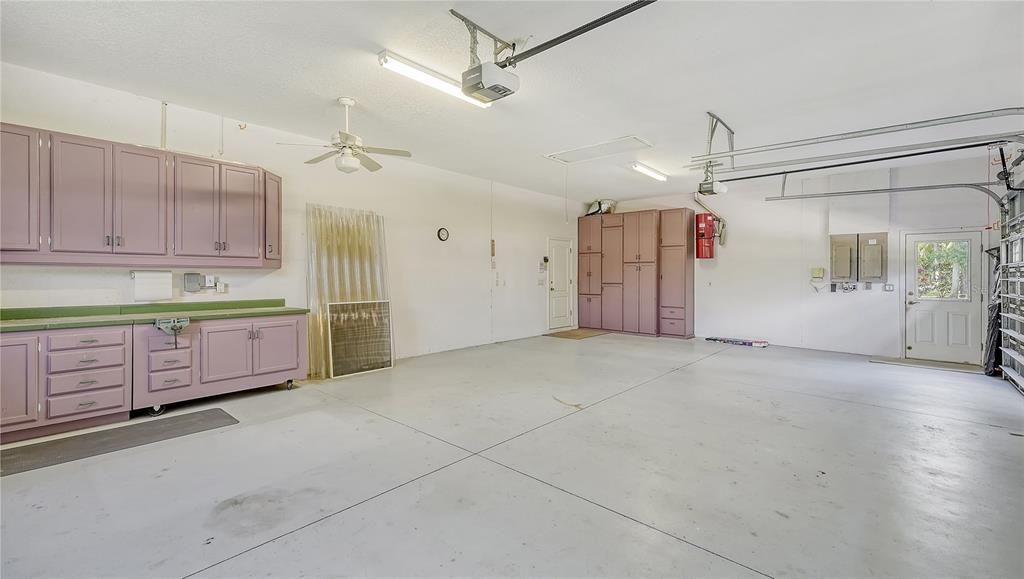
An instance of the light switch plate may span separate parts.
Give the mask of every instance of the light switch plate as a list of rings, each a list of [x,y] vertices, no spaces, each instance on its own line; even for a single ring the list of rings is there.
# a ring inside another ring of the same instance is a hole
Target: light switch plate
[[[896,290],[894,284],[885,284],[883,287],[884,291],[888,292],[892,292]]]

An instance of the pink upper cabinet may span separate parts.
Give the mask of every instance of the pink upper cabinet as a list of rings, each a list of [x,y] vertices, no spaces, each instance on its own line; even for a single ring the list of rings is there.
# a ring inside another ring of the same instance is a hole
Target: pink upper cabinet
[[[40,167],[39,163],[40,133],[34,129],[4,124],[0,128],[0,194],[0,249],[38,251],[40,246],[39,229],[39,217]]]
[[[660,244],[663,246],[679,246],[688,245],[687,233],[689,229],[688,224],[688,220],[692,218],[692,212],[683,208],[662,210],[660,215],[661,225],[661,240]]]
[[[658,211],[643,211],[638,214],[638,239],[637,250],[640,262],[655,262],[657,259],[658,247],[658,237],[659,215]]]
[[[51,198],[51,222],[52,252],[112,252],[114,240],[112,231],[113,177],[112,161],[113,149],[111,142],[54,133],[51,137],[52,171]]]
[[[623,226],[623,261],[628,263],[640,261],[639,237],[640,231],[640,214],[636,212],[622,214]]]
[[[220,256],[220,172],[218,163],[206,160],[177,156],[174,160],[174,197],[176,218],[175,231],[175,254],[190,256]]]
[[[161,255],[167,254],[167,221],[168,197],[166,155],[159,151],[121,145],[115,145],[114,150],[114,166],[115,170],[114,189],[114,253]]]
[[[261,215],[263,207],[262,189],[259,170],[251,168],[228,165],[221,165],[221,201],[220,214],[221,236],[221,255],[235,257],[260,257],[262,240],[260,233],[262,222]]]
[[[623,246],[623,227],[606,227],[602,229],[602,246],[603,248],[601,269],[602,273],[602,283],[621,284],[622,280]]]
[[[282,254],[281,243],[282,231],[281,227],[282,207],[282,199],[281,195],[282,185],[281,177],[268,172],[264,172],[265,178],[265,255],[267,259],[281,259]]]

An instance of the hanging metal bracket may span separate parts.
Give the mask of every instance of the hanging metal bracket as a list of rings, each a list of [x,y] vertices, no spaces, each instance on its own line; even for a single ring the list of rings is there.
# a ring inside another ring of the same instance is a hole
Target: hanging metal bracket
[[[481,33],[491,39],[494,43],[493,50],[493,61],[498,62],[501,55],[506,49],[515,52],[515,43],[509,42],[488,31],[454,9],[450,9],[449,12],[464,23],[470,35],[470,68],[480,64],[479,58],[477,54],[478,40],[477,32]]]

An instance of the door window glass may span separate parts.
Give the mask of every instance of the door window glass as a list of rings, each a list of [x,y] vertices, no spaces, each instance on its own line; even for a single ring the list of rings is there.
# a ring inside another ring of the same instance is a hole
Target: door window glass
[[[917,259],[917,268],[916,281],[918,297],[924,299],[970,300],[970,273],[969,240],[940,240],[938,241],[922,241],[916,243]]]

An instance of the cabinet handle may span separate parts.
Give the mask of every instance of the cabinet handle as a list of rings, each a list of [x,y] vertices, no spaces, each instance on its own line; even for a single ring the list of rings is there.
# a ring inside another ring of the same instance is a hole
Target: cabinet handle
[[[268,244],[268,253],[273,253],[273,244]]]
[[[82,386],[96,384],[98,381],[94,379],[86,379],[88,380],[83,380],[78,383],[78,384]]]
[[[111,244],[111,236],[109,235],[105,235],[104,238],[104,246],[110,246]]]
[[[219,241],[215,241],[214,244],[215,250],[221,250],[221,244]]]
[[[169,360],[164,360],[163,363],[165,365],[178,363],[181,361],[178,359],[171,359]]]
[[[222,246],[221,249],[226,251],[227,250],[229,249],[229,244],[226,242],[222,242],[221,245]]]
[[[163,382],[164,384],[168,384],[175,383],[179,381],[180,380],[176,378],[172,378],[170,379],[164,379]]]
[[[116,237],[115,235],[115,244],[118,246],[123,246],[123,238],[121,235],[117,235]]]
[[[253,339],[253,332],[252,330],[248,330],[248,339],[251,340]]]
[[[98,362],[98,359],[94,358],[90,358],[88,359],[81,359],[79,363],[81,364]]]
[[[85,339],[79,340],[79,343],[84,344],[88,344],[95,343],[99,342],[99,340],[95,338],[87,338],[89,339]]]
[[[90,400],[90,401],[81,402],[76,406],[79,408],[87,408],[92,406],[98,403],[94,400]]]

